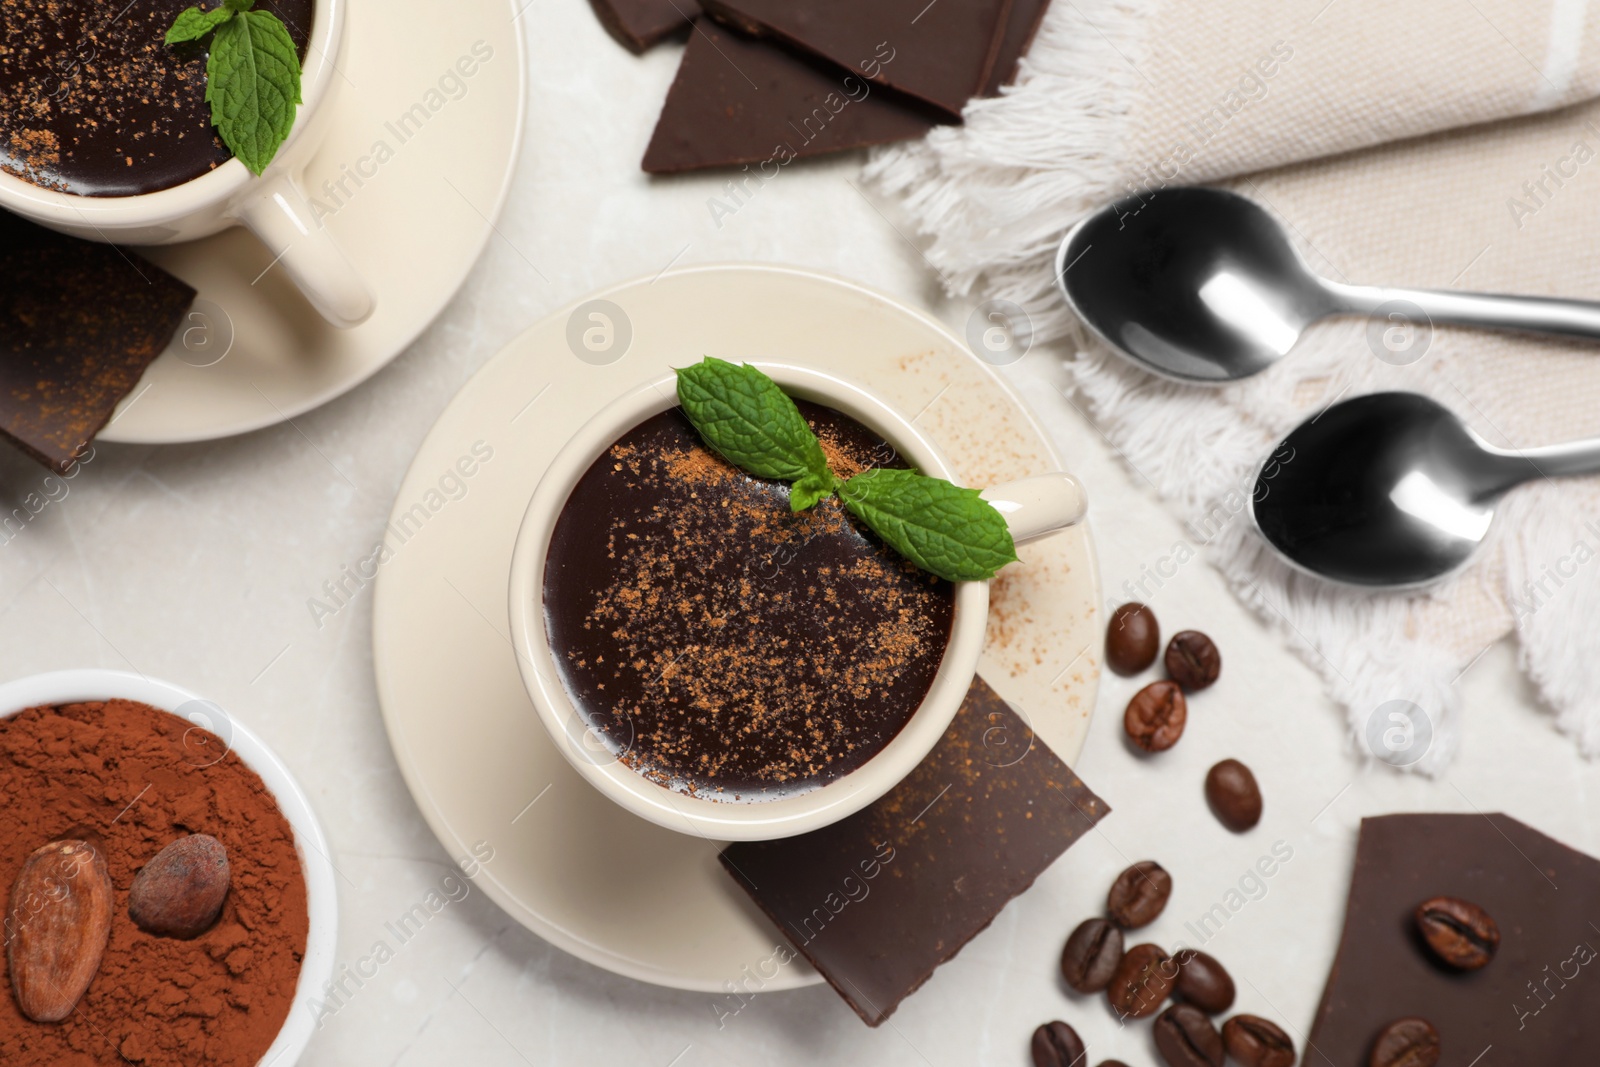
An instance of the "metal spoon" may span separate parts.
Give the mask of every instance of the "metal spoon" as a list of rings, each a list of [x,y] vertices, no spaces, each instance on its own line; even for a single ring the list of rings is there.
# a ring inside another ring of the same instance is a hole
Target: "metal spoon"
[[[1073,311],[1112,347],[1147,370],[1181,381],[1219,384],[1256,375],[1286,355],[1306,327],[1324,317],[1343,314],[1380,315],[1422,326],[1430,322],[1558,334],[1600,340],[1600,304],[1574,300],[1346,285],[1316,276],[1291,245],[1279,223],[1255,202],[1220,189],[1177,187],[1115,202],[1078,223],[1061,243],[1055,266],[1058,285]]]
[[[1258,474],[1250,507],[1253,519],[1270,544],[1292,564],[1307,572],[1339,582],[1371,587],[1411,587],[1441,579],[1464,565],[1488,532],[1498,500],[1512,487],[1535,478],[1600,473],[1600,439],[1515,451],[1492,447],[1437,402],[1415,393],[1383,392],[1336,403],[1289,433]]]

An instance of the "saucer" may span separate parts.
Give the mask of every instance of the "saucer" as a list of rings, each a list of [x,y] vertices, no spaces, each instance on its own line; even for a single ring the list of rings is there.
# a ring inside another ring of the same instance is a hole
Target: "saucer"
[[[426,437],[402,485],[384,539],[389,551],[375,555],[374,653],[379,699],[398,764],[423,815],[453,857],[486,841],[496,854],[478,881],[507,913],[550,942],[609,971],[665,986],[713,993],[769,959],[784,939],[717,864],[718,844],[657,827],[613,804],[578,775],[545,732],[522,684],[509,635],[507,596],[513,544],[528,501],[549,463],[580,425],[623,392],[704,355],[805,365],[849,379],[897,407],[938,443],[967,484],[987,485],[1067,467],[1012,390],[954,334],[927,316],[853,283],[797,269],[746,265],[688,268],[600,293],[530,328],[489,361],[455,397]],[[987,642],[979,672],[1064,760],[1076,759],[1087,731],[1099,675],[1098,576],[1086,525],[1021,547],[1022,563],[1009,566],[993,584]],[[821,980],[798,959],[763,988],[793,988]]]
[[[359,385],[409,346],[454,296],[484,247],[508,190],[521,138],[526,84],[524,44],[509,0],[457,0],[445,7],[428,0],[348,0],[346,41],[325,109],[326,136],[306,169],[305,189],[320,217],[377,297],[376,313],[356,329],[340,330],[323,322],[280,271],[270,270],[273,255],[249,233],[236,227],[197,242],[140,249],[140,253],[200,290],[197,302],[168,349],[152,364],[99,439],[133,443],[181,443],[244,433],[295,417]]]

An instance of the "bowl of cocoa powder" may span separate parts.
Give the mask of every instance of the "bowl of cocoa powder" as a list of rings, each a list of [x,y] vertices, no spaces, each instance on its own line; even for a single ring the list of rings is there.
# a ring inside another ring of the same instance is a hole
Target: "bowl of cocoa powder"
[[[220,707],[181,687],[118,671],[72,669],[0,684],[0,899],[3,904],[6,989],[0,991],[0,1064],[15,1067],[66,1063],[291,1067],[317,1026],[317,1002],[332,974],[338,912],[328,844],[306,796],[278,756]]]

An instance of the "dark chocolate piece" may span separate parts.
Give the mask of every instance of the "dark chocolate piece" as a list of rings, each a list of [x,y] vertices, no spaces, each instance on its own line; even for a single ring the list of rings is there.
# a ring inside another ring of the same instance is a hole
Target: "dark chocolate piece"
[[[1404,1015],[1426,1018],[1438,1029],[1447,1062],[1481,1067],[1592,1062],[1600,1042],[1600,1014],[1595,1013],[1593,985],[1600,989],[1600,934],[1594,904],[1600,897],[1600,863],[1502,814],[1405,814],[1363,820],[1343,934],[1305,1055],[1307,1064],[1365,1065],[1382,1028]],[[1495,915],[1502,937],[1494,959],[1480,970],[1461,972],[1437,962],[1415,933],[1413,915],[1419,903],[1443,894],[1471,901]]]
[[[640,54],[677,32],[688,27],[700,9],[696,0],[591,0],[592,5],[603,26],[620,43],[636,54]]]
[[[167,347],[196,294],[192,288],[129,251],[61,235],[0,210],[0,433],[45,465],[66,474],[154,358]]]
[[[1013,0],[994,65],[982,96],[999,96],[1000,89],[1014,81],[1020,60],[1028,51],[1049,6],[1050,0]]]
[[[792,0],[701,0],[701,6],[720,20],[752,34],[774,37],[917,98],[958,118],[967,101],[987,88],[1006,34],[1013,0],[813,0],[799,5]]]
[[[920,137],[935,124],[926,109],[860,77],[813,58],[799,55],[771,42],[753,39],[703,18],[695,27],[643,161],[645,172],[667,174],[723,166],[754,165],[764,181],[778,176],[781,167],[793,159]]]
[[[995,918],[1006,903],[1027,889],[1047,867],[1110,811],[980,677],[976,679],[941,743],[906,779],[873,805],[840,822],[811,833],[782,840],[733,844],[721,854],[723,866],[869,1026],[880,1025],[898,1005]]]

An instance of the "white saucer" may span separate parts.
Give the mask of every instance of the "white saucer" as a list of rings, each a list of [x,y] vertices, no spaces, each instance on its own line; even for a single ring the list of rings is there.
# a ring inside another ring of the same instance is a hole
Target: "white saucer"
[[[139,251],[200,290],[196,307],[168,350],[154,362],[99,439],[118,442],[173,443],[204,440],[255,430],[299,415],[354,388],[405,349],[440,312],[462,284],[489,237],[509,185],[521,138],[526,84],[524,45],[509,0],[349,0],[347,40],[329,103],[328,134],[307,169],[307,192],[331,211],[323,220],[378,297],[375,315],[357,328],[343,332],[324,323],[279,271],[268,270],[272,254],[238,227],[198,242]],[[406,126],[395,126],[416,104],[424,108]],[[348,196],[323,184],[342,181]]]
[[[400,490],[374,592],[374,647],[378,692],[397,761],[422,812],[451,855],[466,856],[482,841],[496,850],[478,883],[512,916],[548,941],[603,968],[647,982],[717,993],[785,941],[716,863],[717,845],[656,827],[612,804],[576,774],[545,733],[522,686],[508,634],[507,586],[513,543],[526,505],[547,464],[583,421],[626,389],[707,354],[733,360],[756,357],[816,367],[853,380],[896,406],[936,440],[969,484],[991,484],[1064,466],[1033,418],[993,371],[936,321],[851,283],[790,268],[718,265],[683,270],[602,293],[531,328],[488,362],[454,399],[425,439]],[[1098,578],[1087,528],[1083,526],[1022,548],[1023,563],[1009,567],[993,588],[989,640],[980,672],[1064,759],[1075,760],[1087,731],[1099,675]],[[821,979],[799,960],[763,988],[795,988]]]

